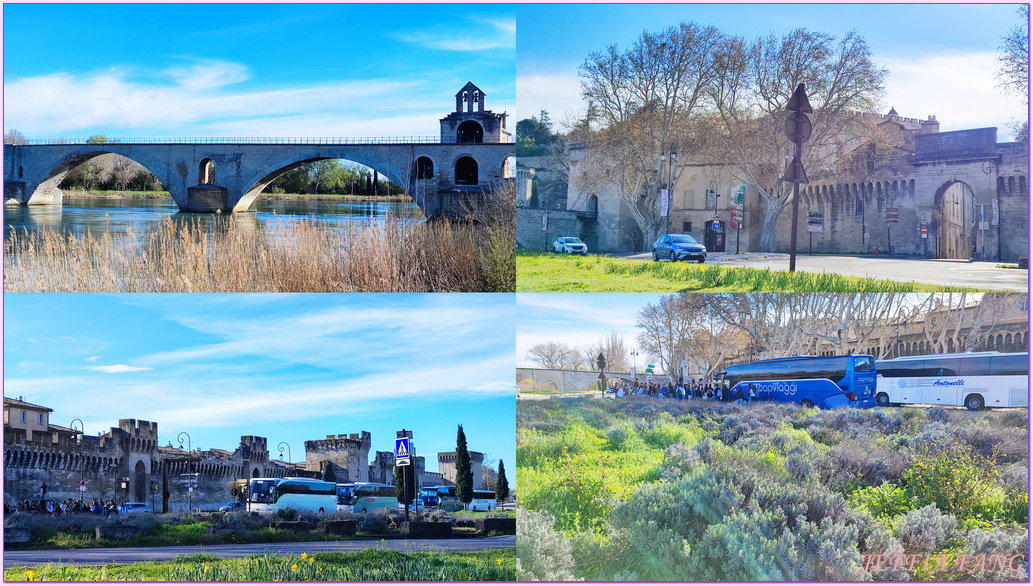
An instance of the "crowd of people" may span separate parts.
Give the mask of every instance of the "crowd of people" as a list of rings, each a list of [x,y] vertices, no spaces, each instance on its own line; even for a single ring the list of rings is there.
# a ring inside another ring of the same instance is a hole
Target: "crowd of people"
[[[69,498],[61,502],[44,499],[26,499],[19,501],[15,504],[10,502],[5,502],[4,507],[5,514],[10,514],[16,512],[23,512],[52,515],[56,515],[76,513],[85,514],[94,514],[103,516],[123,513],[124,509],[111,498],[106,502],[98,498],[91,501],[75,500]]]
[[[684,384],[673,384],[649,382],[644,384],[625,382],[616,384],[607,389],[618,399],[633,395],[659,399],[668,399],[682,401],[695,399],[738,403],[748,405],[757,397],[756,390],[752,384],[744,389],[740,384],[733,389],[726,388],[716,382],[706,382],[702,379],[697,380],[693,379]]]

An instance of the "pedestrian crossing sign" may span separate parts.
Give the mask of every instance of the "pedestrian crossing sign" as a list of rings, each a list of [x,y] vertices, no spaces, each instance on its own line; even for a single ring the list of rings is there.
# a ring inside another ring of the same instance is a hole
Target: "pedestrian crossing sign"
[[[395,452],[396,462],[396,466],[406,466],[410,464],[411,455],[410,448],[410,438],[406,437],[396,438]]]

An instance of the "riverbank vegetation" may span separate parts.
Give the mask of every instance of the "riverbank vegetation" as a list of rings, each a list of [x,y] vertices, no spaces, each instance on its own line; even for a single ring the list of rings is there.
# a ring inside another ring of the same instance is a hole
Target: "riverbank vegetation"
[[[6,239],[4,260],[5,292],[349,292],[513,291],[515,286],[514,240],[515,236],[513,187],[488,195],[489,205],[472,220],[461,222],[438,220],[425,222],[396,219],[348,222],[338,226],[327,226],[308,219],[285,219],[262,231],[228,213],[214,231],[195,220],[176,222],[167,217],[159,227],[142,236],[130,228],[119,234],[61,234],[46,230],[14,232]]]
[[[831,273],[793,272],[702,264],[651,262],[602,256],[578,257],[541,252],[520,252],[517,256],[517,290],[523,292],[682,292],[689,291],[712,292],[747,291],[786,292],[895,292],[968,291],[962,288],[848,276]]]
[[[930,408],[818,410],[783,404],[722,405],[701,401],[671,401],[629,397],[617,401],[581,398],[517,401],[517,463],[521,486],[517,550],[517,579],[618,581],[713,580],[749,581],[956,580],[1028,580],[1028,411],[1024,409],[973,412],[936,407]]]
[[[334,159],[328,159],[305,164],[282,174],[266,187],[265,192],[270,195],[285,194],[363,195],[404,195],[404,189],[395,183],[381,179],[378,172],[364,166]],[[104,154],[93,158],[73,168],[59,184],[59,189],[70,191],[89,192],[99,191],[128,192],[163,192],[164,188],[158,178],[140,164],[124,156],[115,154]]]
[[[251,555],[241,559],[223,559],[208,553],[179,557],[169,562],[150,562],[96,566],[76,566],[48,564],[33,568],[15,567],[4,570],[4,581],[134,581],[199,582],[229,581],[242,582],[275,582],[321,581],[336,582],[367,581],[514,581],[515,557],[512,549],[469,553],[443,553],[401,552],[375,548],[354,553],[332,552],[303,553],[297,556]]]

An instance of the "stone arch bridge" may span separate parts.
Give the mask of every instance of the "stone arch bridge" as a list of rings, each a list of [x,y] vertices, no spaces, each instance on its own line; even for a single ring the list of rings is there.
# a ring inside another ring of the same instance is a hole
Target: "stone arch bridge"
[[[58,186],[67,174],[78,165],[104,154],[121,155],[140,164],[157,177],[175,201],[181,212],[243,211],[247,209],[264,189],[277,177],[304,164],[325,159],[345,159],[374,169],[381,176],[405,188],[427,217],[444,216],[463,216],[483,203],[484,196],[496,186],[510,179],[514,144],[482,142],[448,143],[436,138],[365,139],[315,138],[293,139],[138,139],[123,141],[4,145],[4,203],[33,204],[60,204],[63,196]]]

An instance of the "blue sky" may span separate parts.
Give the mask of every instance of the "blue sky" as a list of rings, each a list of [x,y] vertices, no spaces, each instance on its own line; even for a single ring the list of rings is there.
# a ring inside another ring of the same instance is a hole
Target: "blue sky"
[[[439,119],[455,109],[454,95],[470,80],[486,93],[489,110],[515,113],[515,8],[511,5],[151,4],[4,4],[4,130],[18,129],[29,138],[78,138],[100,133],[113,138],[174,137],[295,137],[433,136],[439,133]]]
[[[525,294],[516,295],[516,344],[517,366],[524,367],[540,366],[526,358],[527,350],[534,345],[549,341],[562,342],[577,348],[594,345],[614,331],[622,335],[629,350],[637,348],[637,336],[639,332],[635,325],[639,311],[647,304],[656,304],[664,294],[656,293],[621,293],[549,294],[545,293]],[[643,364],[647,357],[637,357],[637,365]]]
[[[780,35],[800,27],[841,36],[853,28],[868,41],[876,64],[889,70],[883,114],[893,106],[901,116],[923,119],[936,115],[943,131],[992,126],[999,127],[998,140],[1010,140],[1013,134],[1008,122],[1026,120],[1027,109],[1021,97],[1005,96],[995,85],[996,55],[1003,36],[1020,23],[1016,4],[752,4],[546,5],[518,5],[517,80],[520,111],[525,117],[546,109],[556,123],[583,109],[577,70],[590,52],[603,50],[609,43],[625,49],[645,30],[657,31],[685,20],[718,27],[721,31],[752,39],[773,32]]]
[[[372,432],[373,452],[392,450],[396,429],[412,429],[419,454],[454,451],[458,424],[463,424],[470,450],[486,452],[496,469],[499,458],[515,470],[514,296],[502,294],[4,294],[4,395],[55,409],[50,422],[68,428],[75,417],[83,420],[87,434],[106,432],[124,417],[157,422],[160,443],[178,445],[177,434],[188,432],[194,447],[235,450],[242,435],[266,436],[274,458],[279,442],[288,442],[293,461],[304,461],[304,441],[343,433]],[[429,458],[427,470],[437,470],[436,457]]]

